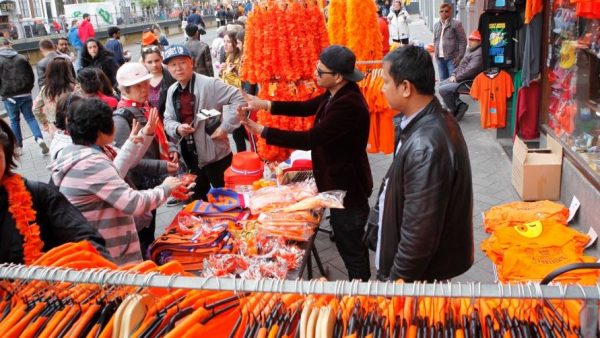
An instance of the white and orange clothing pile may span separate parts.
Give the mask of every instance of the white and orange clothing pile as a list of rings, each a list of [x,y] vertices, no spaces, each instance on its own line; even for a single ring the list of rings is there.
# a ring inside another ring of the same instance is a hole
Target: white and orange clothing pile
[[[598,261],[596,257],[584,255],[585,246],[590,242],[590,237],[571,228],[566,225],[568,214],[560,204],[547,201],[529,203],[525,202],[516,202],[493,208],[486,213],[485,227],[487,231],[493,231],[490,237],[482,241],[480,247],[497,267],[498,277],[502,283],[514,282],[540,281],[550,273],[564,266],[576,263],[590,263]],[[561,275],[554,280],[563,283],[577,283],[587,285],[592,285],[596,284],[600,275],[600,271],[583,269],[572,271]]]

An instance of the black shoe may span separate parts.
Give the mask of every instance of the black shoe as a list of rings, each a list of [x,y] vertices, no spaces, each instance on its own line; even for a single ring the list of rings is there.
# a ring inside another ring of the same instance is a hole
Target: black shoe
[[[456,111],[455,116],[457,121],[461,121],[469,107],[469,105],[463,102],[464,103],[459,104],[459,105]]]

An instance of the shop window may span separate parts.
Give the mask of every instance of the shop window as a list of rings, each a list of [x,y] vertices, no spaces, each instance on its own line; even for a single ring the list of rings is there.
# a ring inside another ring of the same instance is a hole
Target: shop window
[[[597,2],[579,0],[575,2],[563,1],[553,10],[550,25],[550,35],[547,60],[549,89],[547,125],[576,155],[581,160],[600,176],[600,2],[595,10],[592,6]]]

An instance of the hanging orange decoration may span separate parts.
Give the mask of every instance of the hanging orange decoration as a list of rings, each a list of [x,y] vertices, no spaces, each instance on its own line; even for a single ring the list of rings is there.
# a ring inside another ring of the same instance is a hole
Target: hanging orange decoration
[[[249,15],[246,25],[243,60],[240,77],[245,81],[258,84],[260,89],[258,96],[262,99],[281,101],[304,101],[321,94],[323,90],[317,87],[314,76],[315,68],[321,50],[329,45],[329,42],[320,0],[263,0]],[[263,125],[284,130],[301,131],[311,129],[315,117],[307,118],[276,116],[264,111],[258,111],[258,123]],[[282,161],[288,158],[292,150],[290,149],[267,145],[263,138],[258,138],[257,143],[257,150],[262,159],[269,161]]]

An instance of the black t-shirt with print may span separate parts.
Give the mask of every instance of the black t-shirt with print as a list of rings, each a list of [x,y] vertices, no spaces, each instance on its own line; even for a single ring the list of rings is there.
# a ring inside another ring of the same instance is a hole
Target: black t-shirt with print
[[[483,62],[485,69],[492,67],[497,67],[507,69],[515,66],[515,40],[517,31],[522,27],[522,21],[520,15],[516,12],[493,12],[489,11],[484,13],[480,16],[478,28],[482,38],[482,44]]]

